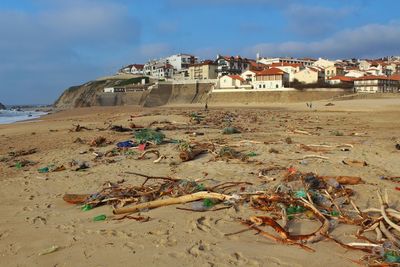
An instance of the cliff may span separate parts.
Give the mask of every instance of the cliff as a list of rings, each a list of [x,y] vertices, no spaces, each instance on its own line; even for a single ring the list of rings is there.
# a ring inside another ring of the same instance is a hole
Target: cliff
[[[132,84],[140,82],[142,77],[134,77],[136,78],[126,79],[111,78],[93,81],[77,86],[73,86],[65,90],[59,98],[54,102],[54,107],[62,109],[74,108],[79,107],[102,106],[127,105],[139,105],[142,100],[143,92],[131,92],[120,94],[122,93],[103,93],[104,88],[109,87],[132,85]]]
[[[64,109],[80,107],[101,106],[136,105],[148,107],[153,107],[167,105],[198,103],[204,103],[208,93],[213,85],[209,83],[191,83],[183,84],[161,83],[152,86],[146,91],[131,91],[123,93],[103,93],[105,87],[125,86],[132,82],[132,79],[125,80],[117,79],[103,79],[105,80],[92,81],[79,86],[73,86],[64,91],[54,104],[56,108]]]

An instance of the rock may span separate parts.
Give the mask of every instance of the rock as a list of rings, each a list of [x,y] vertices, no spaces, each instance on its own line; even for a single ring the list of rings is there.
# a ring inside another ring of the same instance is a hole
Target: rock
[[[1,102],[0,104],[0,110],[6,109],[5,104],[4,106]]]

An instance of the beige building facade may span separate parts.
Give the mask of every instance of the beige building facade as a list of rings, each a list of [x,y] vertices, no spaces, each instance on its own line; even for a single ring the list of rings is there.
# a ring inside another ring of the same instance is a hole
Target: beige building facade
[[[218,75],[217,70],[217,64],[214,63],[210,61],[205,62],[191,65],[188,70],[189,72],[189,78],[194,80],[213,79],[217,79]]]
[[[308,84],[317,83],[318,81],[318,71],[313,69],[307,68],[304,69],[294,74],[294,79],[301,83]]]

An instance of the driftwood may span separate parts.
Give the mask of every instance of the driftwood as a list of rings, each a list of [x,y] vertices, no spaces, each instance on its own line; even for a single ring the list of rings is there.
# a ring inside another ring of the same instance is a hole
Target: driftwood
[[[362,179],[361,177],[353,176],[318,176],[325,181],[332,179],[336,180],[339,184],[346,185],[354,185],[361,184],[365,183]]]
[[[192,160],[197,156],[205,152],[204,150],[199,149],[195,149],[193,150],[187,150],[180,152],[179,156],[180,158],[183,162]]]
[[[133,213],[145,209],[151,209],[159,207],[186,203],[208,198],[213,199],[217,199],[221,201],[225,201],[226,200],[231,199],[231,196],[217,193],[213,193],[204,191],[195,193],[174,198],[162,199],[152,201],[135,205],[130,207],[125,207],[112,210],[114,214]]]

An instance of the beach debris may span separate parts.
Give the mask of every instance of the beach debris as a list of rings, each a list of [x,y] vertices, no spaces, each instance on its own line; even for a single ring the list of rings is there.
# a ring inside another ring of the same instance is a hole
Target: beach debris
[[[344,133],[340,131],[336,130],[335,130],[331,132],[331,135],[336,136],[344,136]]]
[[[148,150],[144,152],[137,158],[140,159],[147,159],[144,157],[148,154],[152,154],[156,155],[156,160],[153,161],[153,163],[159,163],[163,158],[167,158],[165,156],[161,155],[159,151],[157,150]]]
[[[59,250],[60,248],[59,246],[55,245],[52,246],[46,249],[39,253],[37,254],[40,256],[41,256],[45,255],[50,254]]]
[[[241,131],[235,127],[229,126],[230,127],[226,127],[222,130],[222,134],[227,134],[225,135],[234,134],[241,133]]]
[[[114,210],[113,213],[116,214],[133,213],[145,209],[151,209],[159,207],[171,205],[182,204],[195,201],[202,199],[217,199],[223,201],[231,199],[231,196],[217,193],[202,191],[204,192],[198,192],[191,194],[172,198],[155,200],[153,201],[142,203],[129,207],[119,208]]]
[[[218,154],[218,156],[219,158],[227,160],[232,159],[238,159],[242,161],[246,161],[248,158],[248,156],[247,155],[235,150],[235,149],[232,148],[227,146],[223,146],[220,150]]]
[[[106,220],[107,216],[104,214],[100,214],[102,215],[98,215],[93,218],[93,221],[97,222],[98,221],[102,221]]]
[[[179,157],[183,162],[189,161],[194,159],[199,155],[205,152],[205,150],[199,149],[193,149],[195,150],[189,149],[180,152]]]
[[[295,129],[290,132],[292,132],[298,134],[308,135],[312,135],[310,132],[302,130]]]
[[[83,161],[71,160],[73,161],[69,162],[69,166],[71,167],[71,170],[75,171],[79,171],[84,170],[90,168],[89,164],[87,162]]]
[[[79,132],[85,130],[89,131],[93,129],[91,129],[87,127],[79,125],[81,124],[74,125],[75,124],[71,125],[75,128],[69,129],[70,132]]]
[[[270,153],[279,154],[279,151],[278,150],[274,148],[271,148],[267,151]]]
[[[400,144],[396,144],[395,147],[397,150],[400,150]]]
[[[165,137],[165,136],[162,132],[156,131],[152,129],[146,128],[138,130],[137,130],[134,135],[137,142],[141,144],[148,142],[152,142],[158,145],[162,143]]]
[[[76,143],[83,144],[87,142],[85,141],[79,137],[78,137],[72,142],[74,143]]]
[[[10,168],[14,167],[19,170],[25,167],[29,166],[33,166],[38,164],[37,162],[24,159],[19,159],[21,160],[13,161],[15,162],[8,165]]]
[[[330,102],[324,105],[327,106],[334,106],[336,105]]]
[[[111,131],[120,132],[132,132],[132,128],[128,128],[124,127],[121,125],[112,125],[110,128]]]
[[[109,144],[111,144],[111,142],[107,141],[108,140],[104,137],[102,136],[98,136],[94,138],[89,142],[89,145],[92,147],[98,147],[105,146]]]
[[[85,202],[91,195],[92,194],[64,194],[63,199],[66,202],[73,204],[81,204]]]
[[[7,156],[0,158],[0,162],[8,162],[14,159],[19,157],[24,156],[30,155],[38,152],[38,149],[36,148],[31,148],[33,149],[24,150],[20,150],[8,152],[8,156]]]
[[[201,115],[201,113],[200,113],[192,112],[194,113],[190,113],[190,121],[194,123],[199,124],[204,120],[205,116]]]
[[[137,144],[130,140],[128,140],[126,141],[119,142],[115,145],[119,148],[127,148],[136,147],[137,145]]]
[[[361,167],[368,166],[368,165],[366,161],[350,160],[345,160],[347,159],[343,160],[342,161],[343,164],[355,167]]]
[[[290,137],[286,137],[285,140],[286,144],[292,144],[293,142],[292,138]]]
[[[318,155],[313,155],[313,154],[311,155],[307,155],[303,156],[302,160],[303,159],[311,159],[313,158],[318,159],[329,160],[329,157],[322,156]]]

